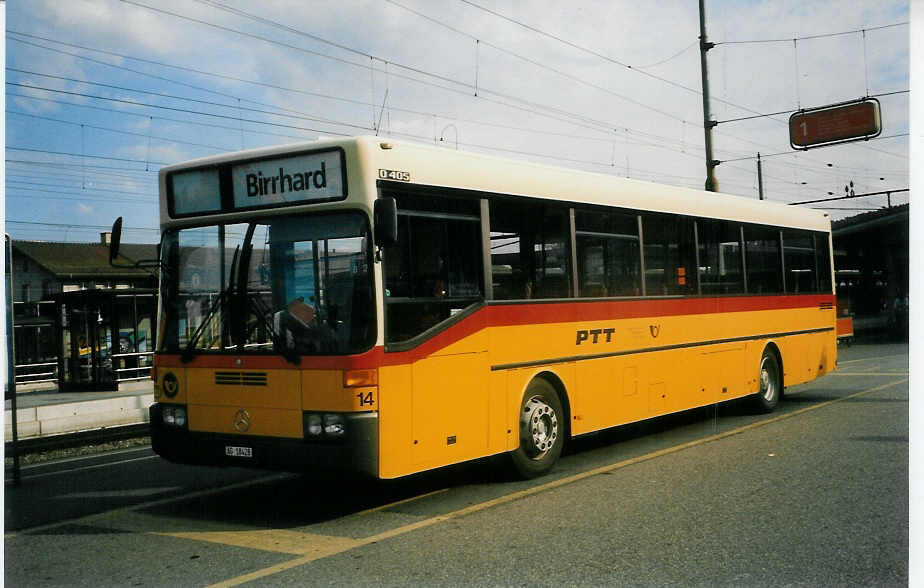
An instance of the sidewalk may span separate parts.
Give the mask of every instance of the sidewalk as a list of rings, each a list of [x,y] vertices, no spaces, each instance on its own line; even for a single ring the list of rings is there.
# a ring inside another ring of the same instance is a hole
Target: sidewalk
[[[148,408],[153,402],[153,382],[145,380],[135,383],[128,388],[116,391],[84,392],[60,392],[56,389],[32,390],[16,394],[18,437],[24,439],[71,433],[95,429],[149,422]],[[4,413],[5,441],[12,441],[11,401],[6,399]]]

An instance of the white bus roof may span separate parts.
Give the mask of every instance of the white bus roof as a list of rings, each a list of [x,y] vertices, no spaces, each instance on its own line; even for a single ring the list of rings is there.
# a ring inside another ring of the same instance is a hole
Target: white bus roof
[[[598,173],[550,166],[381,137],[364,136],[303,142],[217,155],[165,167],[160,172],[161,182],[168,172],[194,167],[211,166],[240,160],[281,156],[294,152],[341,146],[347,152],[347,168],[355,171],[357,163],[375,181],[379,169],[408,173],[409,184],[439,187],[614,207],[645,211],[663,212],[830,232],[830,218],[820,211],[755,199],[659,184]],[[351,181],[351,190],[358,184]]]

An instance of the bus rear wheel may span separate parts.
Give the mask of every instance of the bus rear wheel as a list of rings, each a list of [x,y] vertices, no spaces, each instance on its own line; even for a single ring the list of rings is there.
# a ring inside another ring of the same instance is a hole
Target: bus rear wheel
[[[757,411],[763,413],[769,413],[775,410],[779,402],[782,391],[782,370],[776,354],[769,347],[764,349],[759,366],[759,389],[754,398],[754,406]]]
[[[515,470],[522,478],[532,478],[540,476],[548,472],[559,458],[564,442],[565,423],[561,403],[554,387],[544,379],[537,378],[529,384],[522,400],[519,415],[519,428],[520,444],[518,448],[509,454]]]

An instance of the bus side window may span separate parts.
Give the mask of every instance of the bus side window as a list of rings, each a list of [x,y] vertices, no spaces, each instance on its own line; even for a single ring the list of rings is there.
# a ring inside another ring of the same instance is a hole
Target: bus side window
[[[826,233],[816,232],[814,236],[816,260],[816,264],[818,279],[818,291],[825,293],[832,293],[829,235]]]
[[[493,291],[495,300],[513,300],[570,297],[572,291],[569,216],[569,209],[564,206],[532,202],[528,203],[495,200],[490,203],[490,235]]]
[[[575,212],[575,225],[579,289],[579,296],[586,297],[640,296],[641,292],[640,269],[641,258],[639,244],[637,215],[598,210],[577,210]]]
[[[745,292],[742,270],[742,252],[740,240],[740,225],[729,221],[713,220],[697,220],[699,260],[698,272],[702,294],[739,294]]]
[[[384,260],[386,327],[386,342],[396,342],[408,340],[449,318],[457,311],[484,299],[480,225],[480,203],[476,200],[453,199],[430,195],[424,197],[413,194],[395,194],[398,207],[398,242],[385,248]]]
[[[816,262],[813,235],[810,231],[791,229],[783,229],[783,242],[785,277],[785,283],[786,291],[790,293],[812,293],[817,291],[816,278]]]
[[[754,225],[744,225],[744,233],[748,292],[759,294],[774,294],[783,293],[783,274],[781,264],[782,258],[780,250],[780,233],[779,229],[766,226]]]
[[[675,215],[653,214],[643,214],[642,219],[642,234],[644,246],[645,280],[647,296],[672,295],[697,295],[697,280],[695,244],[693,222],[692,218]]]

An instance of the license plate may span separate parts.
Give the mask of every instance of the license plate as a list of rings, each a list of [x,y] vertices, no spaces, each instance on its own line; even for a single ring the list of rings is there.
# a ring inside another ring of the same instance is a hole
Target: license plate
[[[225,446],[225,452],[226,456],[235,457],[252,458],[253,456],[252,448],[248,447],[234,446]]]

